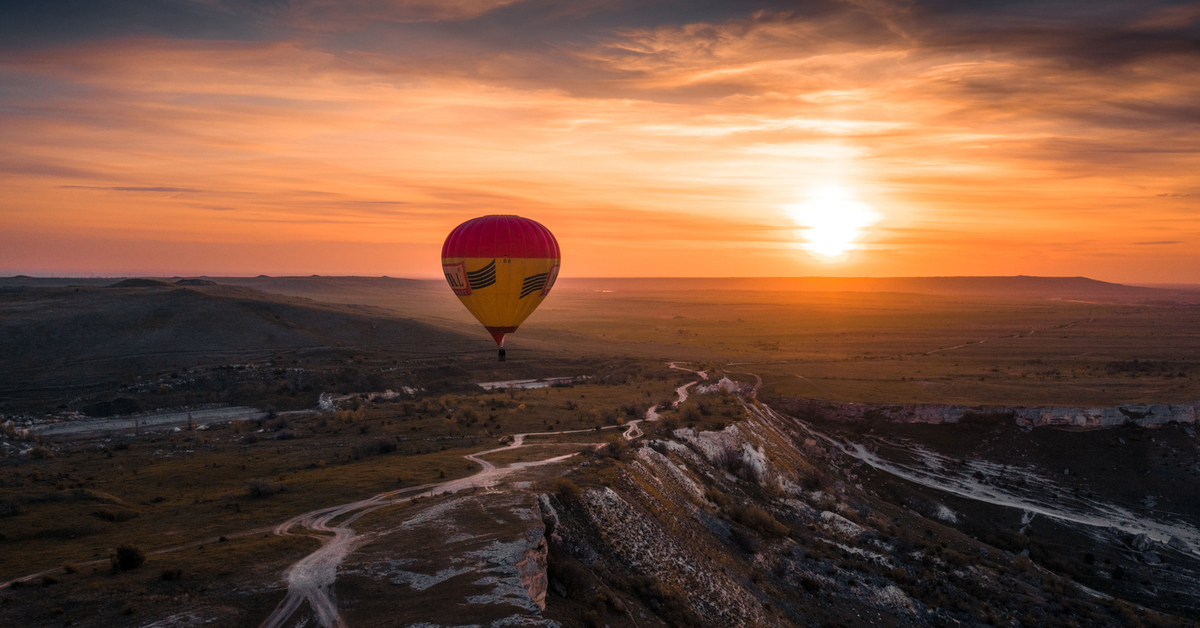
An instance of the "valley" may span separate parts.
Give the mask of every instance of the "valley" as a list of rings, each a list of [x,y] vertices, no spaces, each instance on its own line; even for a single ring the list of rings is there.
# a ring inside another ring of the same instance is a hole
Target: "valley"
[[[511,340],[509,362],[497,364],[488,338],[421,281],[258,278],[257,285],[92,287],[77,294],[65,285],[0,287],[7,312],[0,335],[9,362],[0,389],[5,428],[0,465],[0,618],[20,625],[219,626],[508,626],[1194,625],[1200,615],[1200,468],[1195,421],[1184,411],[1144,412],[1155,403],[1185,409],[1200,399],[1189,293],[1128,290],[1051,294],[1053,282],[996,300],[952,286],[929,294],[766,290],[754,282],[698,289],[626,280],[564,280],[561,289]],[[43,333],[78,347],[49,357],[21,317]],[[254,334],[224,332],[247,315],[264,327]],[[194,301],[215,326],[169,305]],[[99,330],[122,342],[87,342]]]

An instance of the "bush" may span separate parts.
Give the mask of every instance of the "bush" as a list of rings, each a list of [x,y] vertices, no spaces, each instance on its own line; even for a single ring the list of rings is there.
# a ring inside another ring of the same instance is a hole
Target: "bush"
[[[560,477],[555,479],[552,486],[553,491],[564,501],[569,501],[577,499],[581,496],[582,490],[579,486],[569,479]]]
[[[54,454],[52,450],[43,446],[39,445],[32,448],[30,452],[30,456],[35,459],[46,459],[53,458]]]
[[[249,498],[258,498],[269,497],[282,490],[282,487],[278,486],[267,480],[256,478],[250,480],[246,486],[246,493]]]
[[[119,571],[130,570],[138,568],[144,564],[146,558],[144,552],[140,548],[130,544],[123,544],[117,548],[115,554],[110,558],[115,571]]]
[[[770,514],[752,505],[743,507],[735,506],[729,509],[729,513],[732,520],[745,526],[768,538],[777,538],[786,536],[790,530],[787,526],[781,523]]]
[[[733,543],[738,549],[747,554],[753,554],[757,552],[759,543],[748,531],[743,528],[734,526],[736,527],[732,527],[730,536]]]
[[[92,516],[110,522],[125,522],[137,517],[140,514],[135,511],[124,509],[115,510],[105,509],[93,511]]]
[[[597,450],[597,455],[604,457],[620,460],[628,460],[631,456],[631,450],[630,443],[617,433],[608,438],[606,444],[601,447]]]
[[[163,570],[160,574],[160,580],[165,581],[177,581],[182,579],[182,569],[169,569],[167,570]]]
[[[642,418],[648,409],[648,407],[642,404],[631,403],[620,406],[620,410],[627,415],[636,418]]]
[[[378,439],[374,441],[360,446],[353,449],[352,454],[356,459],[364,455],[379,454],[385,454],[395,452],[397,449],[395,442],[387,439]]]

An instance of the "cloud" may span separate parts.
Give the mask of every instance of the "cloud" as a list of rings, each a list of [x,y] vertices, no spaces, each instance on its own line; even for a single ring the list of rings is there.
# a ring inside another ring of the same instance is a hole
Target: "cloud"
[[[478,17],[498,8],[510,5],[521,0],[394,0],[387,2],[376,0],[296,0],[289,5],[285,18],[289,25],[307,30],[324,31],[351,31],[376,27],[381,23],[413,23],[466,20]]]
[[[205,190],[189,188],[165,187],[149,187],[127,186],[112,186],[108,187],[94,186],[70,185],[57,186],[63,189],[82,189],[103,190],[127,192],[146,192],[189,193],[202,193],[207,191]]]
[[[815,185],[843,185],[883,217],[864,243],[877,274],[896,274],[883,260],[941,270],[946,261],[988,256],[1011,263],[1011,247],[1043,248],[1093,263],[1089,250],[1133,251],[1128,242],[1158,242],[1164,220],[1195,231],[1187,200],[1159,199],[1152,190],[1192,190],[1200,163],[1200,65],[1195,47],[1198,10],[1119,3],[896,3],[874,0],[805,3],[537,2],[265,2],[250,6],[222,0],[76,5],[97,27],[71,22],[60,35],[12,41],[0,61],[0,179],[8,200],[0,219],[29,231],[65,224],[80,234],[206,241],[438,241],[455,224],[480,213],[518,213],[542,220],[599,266],[618,252],[631,269],[645,259],[682,269],[727,267],[727,274],[755,274],[766,257],[783,255],[796,235],[783,210]],[[1200,258],[1165,260],[1163,269],[1200,267]],[[16,21],[35,25],[49,14],[38,8]],[[1085,275],[1096,266],[1063,264],[1059,271]],[[131,194],[91,194],[83,211],[81,189]]]

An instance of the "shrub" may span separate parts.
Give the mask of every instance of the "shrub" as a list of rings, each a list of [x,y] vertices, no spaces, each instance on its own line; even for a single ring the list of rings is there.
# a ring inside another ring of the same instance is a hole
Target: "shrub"
[[[248,481],[245,491],[248,497],[255,498],[269,497],[280,491],[280,487],[265,479],[256,478]]]
[[[115,554],[111,557],[111,561],[114,567],[114,571],[130,570],[138,568],[144,564],[146,558],[144,552],[139,547],[129,544],[123,544],[117,548]]]
[[[777,538],[785,536],[789,533],[790,529],[785,525],[776,520],[772,515],[753,505],[743,506],[735,506],[729,509],[730,518],[768,538]]]
[[[385,454],[395,452],[397,447],[394,441],[382,438],[355,448],[352,453],[356,458],[363,455],[380,454]]]
[[[713,462],[720,468],[735,476],[740,476],[743,472],[745,465],[745,461],[739,448],[733,445],[725,445],[716,451]]]
[[[639,418],[644,416],[648,407],[642,404],[628,403],[620,407],[620,410],[627,415],[632,417]]]
[[[598,456],[622,460],[626,460],[630,458],[631,451],[630,444],[620,434],[614,434],[608,438],[606,444],[597,450]]]
[[[124,509],[114,510],[102,509],[93,512],[91,516],[110,522],[125,522],[137,517],[140,514],[135,511]]]
[[[733,543],[738,549],[747,554],[754,554],[758,548],[758,541],[748,531],[743,528],[734,526],[731,530],[730,536]]]
[[[30,456],[35,459],[46,459],[54,457],[54,454],[52,450],[43,446],[39,445],[32,448],[30,452]]]
[[[553,491],[559,496],[559,498],[565,501],[575,500],[582,494],[582,490],[579,486],[569,479],[560,477],[555,479],[552,486]]]
[[[165,581],[176,581],[182,578],[182,569],[169,569],[167,570],[163,570],[160,574],[160,580]]]

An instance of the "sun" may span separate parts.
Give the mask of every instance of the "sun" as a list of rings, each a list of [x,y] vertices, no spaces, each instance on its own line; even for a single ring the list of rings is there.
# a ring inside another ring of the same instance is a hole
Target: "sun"
[[[866,229],[880,220],[879,214],[867,204],[854,199],[847,189],[839,186],[827,186],[809,190],[805,202],[786,206],[790,218],[803,229],[798,233],[804,241],[800,246],[822,261],[840,261],[849,251],[859,248],[857,242],[866,233]]]

